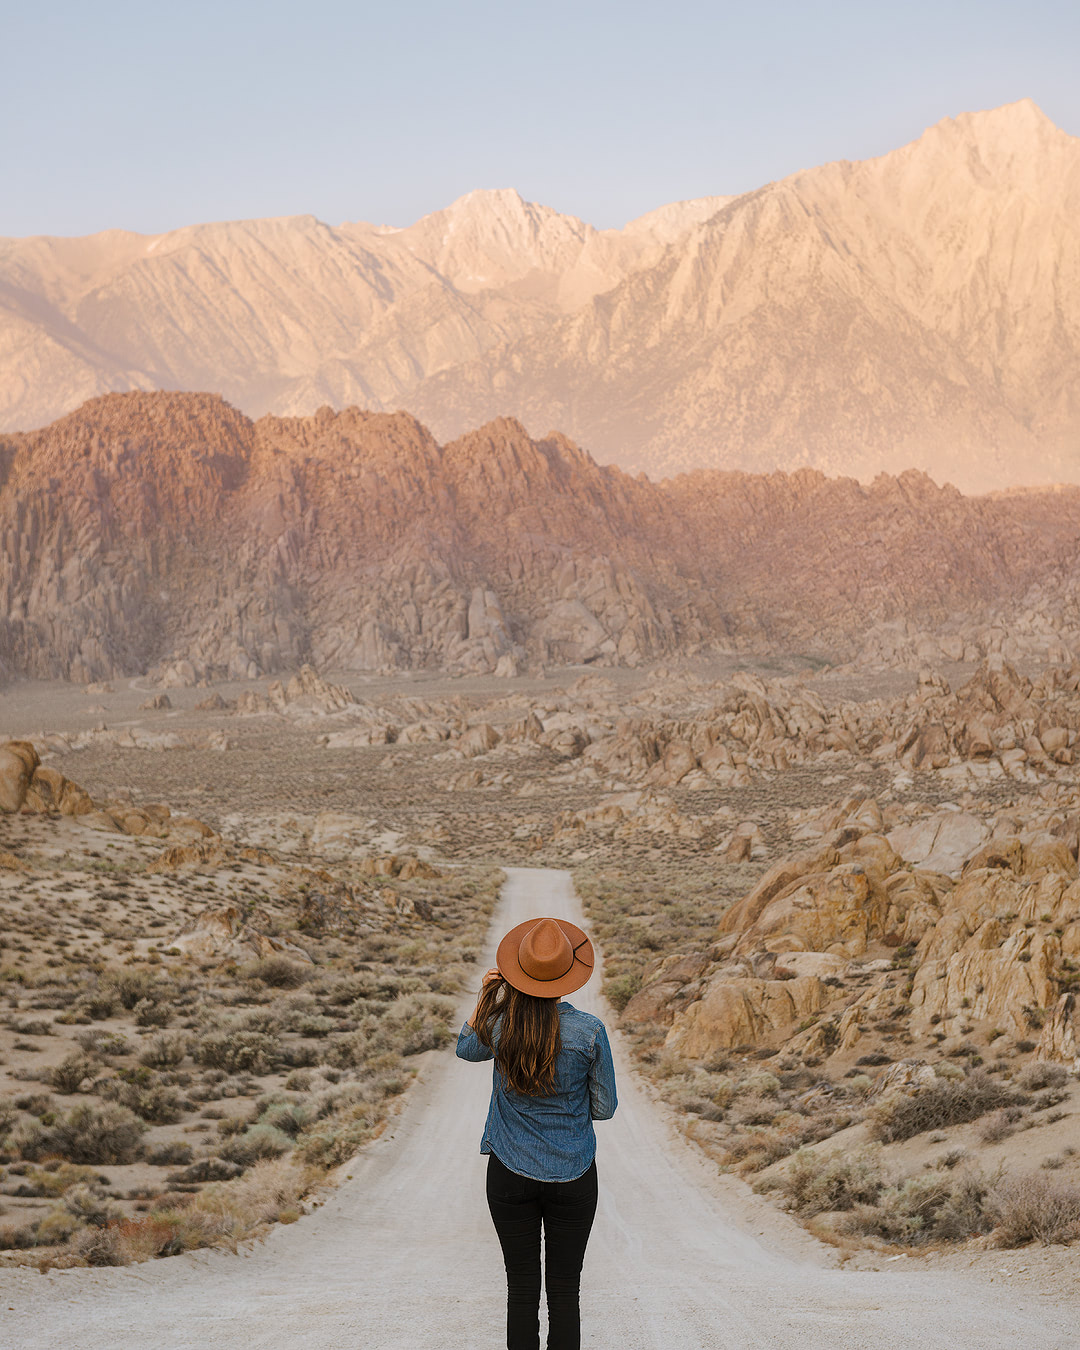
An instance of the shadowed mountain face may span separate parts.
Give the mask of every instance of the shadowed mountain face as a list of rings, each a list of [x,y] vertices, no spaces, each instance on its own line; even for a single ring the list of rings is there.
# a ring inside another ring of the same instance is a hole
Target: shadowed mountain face
[[[153,238],[115,231],[75,241],[43,238],[0,241],[0,426],[27,427],[46,421],[109,389],[214,388],[249,413],[309,414],[322,404],[409,409],[445,440],[497,416],[515,416],[535,435],[560,426],[600,459],[661,476],[701,465],[757,471],[811,466],[864,479],[914,466],[972,492],[1021,483],[1077,480],[1080,465],[1080,145],[1027,102],[943,121],[913,143],[876,160],[817,167],[737,198],[673,204],[618,231],[601,231],[506,192],[477,192],[401,231],[361,224],[331,228],[310,217],[197,226]]]
[[[899,632],[912,650],[919,624],[938,630],[943,652],[1080,650],[1076,597],[1076,540],[1080,527],[1080,488],[969,499],[913,470],[864,485],[811,470],[763,476],[703,471],[656,485],[597,463],[560,434],[533,441],[518,422],[502,418],[443,446],[410,415],[322,410],[311,418],[250,420],[214,395],[134,393],[104,396],[40,432],[0,437],[0,657],[6,672],[87,680],[148,670],[186,681],[271,673],[304,662],[346,669],[435,668],[480,673],[544,661],[632,664],[657,655],[734,649],[895,659]]]

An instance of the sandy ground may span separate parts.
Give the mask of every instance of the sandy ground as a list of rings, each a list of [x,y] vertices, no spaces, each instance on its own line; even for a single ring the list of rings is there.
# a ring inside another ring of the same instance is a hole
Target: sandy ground
[[[197,1253],[120,1270],[0,1273],[0,1343],[14,1350],[78,1344],[81,1350],[257,1349],[302,1346],[323,1350],[493,1350],[503,1344],[504,1287],[499,1252],[483,1199],[484,1162],[477,1152],[490,1084],[489,1069],[433,1054],[396,1125],[352,1166],[352,1177],[315,1213],[240,1254]],[[833,1268],[831,1254],[789,1230],[782,1217],[733,1198],[695,1151],[681,1141],[635,1079],[615,1037],[621,1107],[613,1120],[598,1125],[601,1201],[583,1277],[584,1346],[600,1350],[765,1350],[865,1350],[869,1346],[900,1350],[1069,1350],[1080,1345],[1080,1297],[1051,1283],[1019,1288],[976,1272],[907,1270],[855,1271]],[[491,938],[531,915],[558,913],[582,923],[580,905],[564,872],[516,869],[510,875]],[[598,1012],[598,978],[574,1002]]]

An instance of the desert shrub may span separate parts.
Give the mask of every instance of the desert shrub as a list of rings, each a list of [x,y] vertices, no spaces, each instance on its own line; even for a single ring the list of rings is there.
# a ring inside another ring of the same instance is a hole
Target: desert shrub
[[[444,1022],[429,1014],[418,1014],[411,1018],[402,1026],[400,1048],[402,1055],[411,1055],[438,1048],[452,1040],[452,1033]]]
[[[81,1051],[74,1051],[49,1072],[49,1083],[58,1091],[65,1094],[71,1094],[77,1092],[82,1082],[89,1078],[93,1078],[99,1066],[93,1059]]]
[[[123,1212],[118,1205],[107,1196],[101,1186],[81,1183],[70,1188],[64,1193],[63,1204],[68,1213],[79,1222],[99,1226],[123,1218]]]
[[[13,1250],[24,1250],[34,1247],[38,1241],[34,1227],[29,1225],[17,1225],[11,1224],[0,1227],[0,1251]]]
[[[235,1029],[208,1032],[197,1041],[193,1054],[197,1062],[205,1066],[234,1072],[243,1071],[258,1074],[269,1072],[278,1062],[281,1054],[279,1041],[273,1036],[259,1031]]]
[[[18,1109],[27,1111],[32,1115],[43,1118],[53,1113],[56,1105],[55,1100],[49,1092],[38,1092],[15,1098],[14,1104]]]
[[[302,1134],[297,1141],[296,1156],[302,1161],[324,1169],[336,1167],[352,1158],[371,1137],[371,1126],[366,1117],[361,1116],[342,1122],[327,1122]]]
[[[1000,1142],[1009,1137],[1015,1132],[1018,1121],[1022,1118],[1024,1112],[1018,1107],[1005,1107],[989,1113],[980,1121],[977,1132],[981,1142],[988,1144]]]
[[[190,1145],[181,1141],[168,1141],[152,1146],[147,1153],[147,1161],[156,1166],[183,1166],[191,1163],[193,1156],[193,1151]]]
[[[1080,1237],[1080,1188],[1074,1183],[1042,1173],[1033,1173],[1001,1180],[991,1189],[986,1206],[995,1225],[998,1246],[1015,1247],[1030,1241],[1046,1244],[1071,1242]]]
[[[837,1151],[823,1156],[811,1149],[800,1149],[788,1165],[779,1185],[791,1208],[805,1218],[829,1210],[849,1209],[856,1203],[872,1203],[884,1188],[880,1157],[876,1149],[864,1148],[851,1155]]]
[[[285,1079],[285,1086],[288,1091],[305,1092],[310,1089],[313,1075],[308,1067],[300,1067],[292,1071]]]
[[[934,1238],[945,1241],[960,1241],[977,1234],[988,1232],[992,1226],[992,1220],[986,1208],[986,1202],[990,1184],[979,1169],[966,1169],[958,1175],[955,1184],[947,1199],[934,1216],[933,1231]]]
[[[170,1174],[168,1180],[170,1184],[184,1184],[188,1185],[196,1183],[217,1182],[232,1179],[240,1175],[243,1170],[238,1164],[218,1158],[207,1158],[191,1164],[182,1172]]]
[[[990,1111],[1015,1104],[1018,1096],[1011,1087],[978,1069],[959,1079],[940,1078],[912,1093],[900,1093],[887,1097],[872,1108],[869,1115],[871,1132],[875,1138],[885,1143],[907,1139],[925,1131],[973,1121]]]
[[[256,1032],[272,1036],[278,1036],[283,1029],[283,1021],[276,1005],[254,1007],[242,1014],[234,1024],[236,1030]]]
[[[1059,1089],[1065,1087],[1069,1076],[1065,1067],[1061,1064],[1045,1061],[1036,1061],[1024,1066],[1018,1077],[1019,1086],[1026,1091],[1037,1091],[1048,1088]]]
[[[772,1124],[782,1109],[774,1098],[761,1096],[755,1093],[737,1097],[731,1113],[732,1122],[741,1126],[763,1126]]]
[[[144,1121],[127,1107],[116,1103],[107,1103],[99,1107],[87,1103],[76,1106],[49,1131],[49,1147],[75,1163],[98,1164],[125,1164],[135,1161],[140,1152],[142,1135],[146,1128]]]
[[[293,1102],[277,1102],[270,1105],[264,1110],[259,1119],[259,1124],[265,1124],[281,1131],[294,1140],[312,1120],[314,1113],[310,1105]]]
[[[321,1038],[327,1036],[339,1026],[339,1020],[319,1014],[309,1014],[297,1018],[295,1029],[301,1036],[313,1038]]]
[[[284,1043],[281,1048],[281,1057],[283,1064],[291,1069],[305,1070],[316,1066],[320,1060],[320,1050],[317,1046],[304,1041],[290,1043]]]
[[[120,1238],[120,1224],[101,1228],[87,1228],[76,1234],[71,1243],[72,1253],[86,1261],[90,1267],[113,1267],[127,1265],[133,1259],[125,1250]]]
[[[908,1245],[916,1245],[934,1240],[957,1241],[989,1230],[990,1223],[984,1207],[988,1184],[978,1171],[955,1174],[931,1171],[906,1178],[894,1185],[883,1188],[873,1203],[856,1203],[845,1225],[845,1230]]]
[[[139,1054],[139,1061],[142,1065],[157,1069],[166,1069],[175,1067],[181,1063],[187,1054],[188,1039],[183,1033],[163,1034],[152,1036]]]
[[[162,1028],[168,1025],[172,1018],[173,1010],[168,1001],[143,998],[136,1003],[133,1010],[134,1019],[137,1025],[145,1027],[157,1027]]]
[[[81,1048],[87,1053],[102,1056],[122,1056],[129,1053],[130,1047],[126,1038],[120,1032],[110,1032],[100,1028],[93,1028],[76,1034],[76,1039]]]
[[[259,1123],[249,1128],[244,1134],[234,1136],[226,1141],[219,1150],[220,1156],[226,1160],[247,1167],[259,1161],[278,1158],[293,1148],[293,1139],[281,1130],[269,1124]]]
[[[779,1079],[773,1074],[766,1072],[758,1072],[746,1076],[738,1085],[738,1092],[761,1097],[768,1097],[775,1098],[779,1095],[781,1086]]]
[[[41,1019],[24,1019],[15,1019],[12,1025],[12,1030],[22,1036],[36,1037],[53,1035],[54,1030],[52,1023]]]
[[[213,1216],[197,1213],[190,1208],[177,1210],[156,1210],[144,1218],[113,1222],[102,1228],[91,1227],[83,1229],[72,1238],[71,1247],[74,1254],[83,1258],[90,1266],[122,1266],[135,1262],[173,1254],[210,1244],[228,1232],[228,1227],[215,1220]]]
[[[144,1000],[157,1001],[163,992],[162,983],[149,971],[121,971],[109,974],[107,982],[103,982],[100,992],[105,993],[110,989],[125,1009],[131,1010]]]
[[[18,1112],[12,1101],[0,1097],[0,1140],[8,1133],[18,1118]]]
[[[116,990],[108,986],[104,986],[81,995],[74,1005],[75,1010],[80,1011],[93,1020],[104,1020],[114,1015],[119,1005],[119,998]]]
[[[320,1058],[323,1064],[343,1069],[357,1066],[363,1064],[371,1050],[371,1037],[367,1029],[361,1029],[356,1032],[331,1038],[323,1049]]]
[[[169,1124],[179,1120],[184,1111],[184,1105],[176,1088],[158,1082],[155,1074],[144,1067],[139,1069],[124,1070],[117,1076],[107,1079],[99,1085],[100,1095],[108,1101],[119,1103],[152,1124]]]
[[[38,1221],[35,1227],[35,1237],[37,1245],[50,1246],[64,1244],[80,1226],[78,1218],[69,1212],[64,1206],[60,1205],[53,1208]]]
[[[610,1004],[617,1013],[622,1013],[632,998],[642,988],[642,977],[639,971],[631,971],[613,977],[604,981],[603,986],[603,992]]]
[[[403,1056],[438,1048],[452,1039],[448,1022],[456,1010],[453,1000],[437,995],[415,993],[399,997],[384,1016],[382,1028],[389,1049],[397,1049]]]
[[[243,1176],[231,1182],[208,1187],[197,1196],[189,1213],[195,1212],[217,1220],[220,1227],[240,1237],[260,1224],[275,1221],[284,1210],[295,1210],[311,1182],[307,1169],[291,1158],[259,1161]]]
[[[257,979],[269,987],[289,989],[295,989],[307,982],[313,972],[306,966],[285,956],[272,956],[259,961],[246,968],[243,973],[251,978]]]
[[[106,1180],[94,1168],[67,1163],[58,1164],[53,1161],[40,1168],[31,1169],[26,1175],[25,1185],[29,1193],[41,1197],[56,1198],[65,1194],[71,1187],[79,1185],[97,1185]]]
[[[17,1156],[28,1161],[38,1161],[49,1149],[51,1137],[48,1129],[35,1118],[18,1124],[9,1136],[8,1145]]]

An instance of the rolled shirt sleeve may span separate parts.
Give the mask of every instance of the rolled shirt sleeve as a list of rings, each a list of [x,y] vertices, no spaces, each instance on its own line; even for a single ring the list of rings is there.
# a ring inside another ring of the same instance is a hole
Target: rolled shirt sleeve
[[[481,1042],[473,1028],[466,1021],[462,1026],[457,1040],[456,1053],[457,1057],[473,1062],[483,1062],[493,1058],[493,1051]]]
[[[600,1024],[594,1046],[593,1061],[589,1071],[589,1091],[591,1116],[593,1120],[606,1120],[613,1116],[618,1105],[616,1090],[614,1066],[610,1047],[605,1028]]]

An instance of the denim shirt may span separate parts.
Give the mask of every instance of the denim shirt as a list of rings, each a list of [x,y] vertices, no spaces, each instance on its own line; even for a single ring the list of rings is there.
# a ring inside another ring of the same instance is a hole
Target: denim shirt
[[[539,1181],[570,1181],[587,1171],[595,1158],[596,1142],[592,1121],[612,1118],[617,1106],[614,1069],[606,1028],[600,1019],[561,1000],[559,1004],[561,1050],[556,1065],[556,1092],[548,1097],[519,1094],[507,1087],[496,1063],[493,1067],[493,1088],[480,1153],[493,1153],[511,1171]],[[459,1033],[456,1056],[475,1063],[493,1059],[493,1052],[483,1045],[467,1021]],[[493,1033],[498,1040],[498,1022]]]

